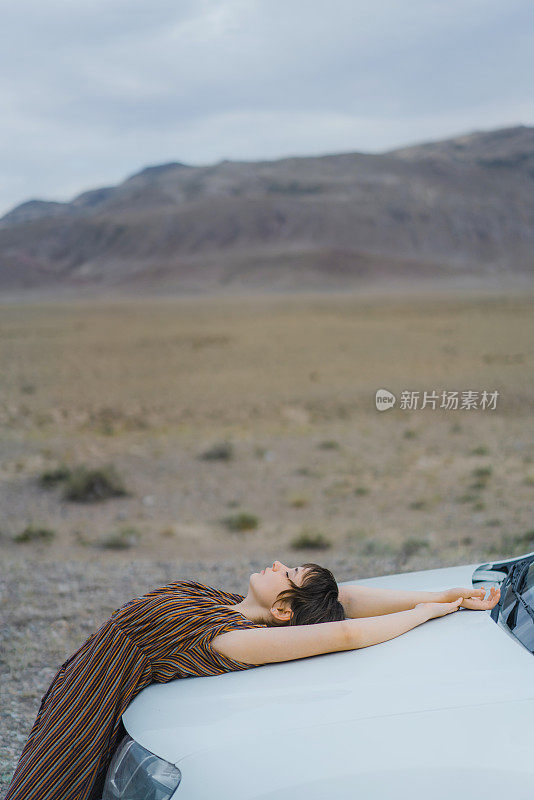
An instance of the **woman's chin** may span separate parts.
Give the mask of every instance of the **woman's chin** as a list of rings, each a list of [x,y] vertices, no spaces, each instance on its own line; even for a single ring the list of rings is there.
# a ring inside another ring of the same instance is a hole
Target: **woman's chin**
[[[250,575],[249,580],[249,587],[253,588],[253,584],[254,586],[258,580],[261,581],[262,577],[263,577],[262,572],[255,572]]]

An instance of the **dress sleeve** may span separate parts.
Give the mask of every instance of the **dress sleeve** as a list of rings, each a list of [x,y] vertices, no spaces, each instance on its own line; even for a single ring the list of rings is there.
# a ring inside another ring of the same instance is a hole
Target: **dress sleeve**
[[[191,587],[185,582],[156,588],[121,607],[112,615],[112,619],[120,628],[150,660],[157,659],[161,654],[180,647],[197,632],[198,616],[202,603],[200,594],[195,587]]]
[[[203,633],[196,642],[194,646],[196,652],[202,653],[204,659],[216,668],[221,667],[221,671],[238,670],[247,669],[260,665],[237,661],[225,656],[216,650],[212,644],[214,639],[221,634],[234,630],[241,630],[266,627],[265,625],[248,620],[235,612],[230,612],[228,614],[223,613],[220,619],[215,621],[204,629]]]
[[[172,593],[178,591],[185,591],[192,596],[196,596],[200,598],[209,598],[213,600],[224,604],[233,603],[239,603],[244,599],[244,595],[237,593],[233,593],[197,582],[193,580],[179,580],[153,590],[150,594],[163,594]]]
[[[213,639],[224,632],[265,626],[229,609],[224,605],[240,602],[243,596],[218,590],[193,581],[180,581],[153,590],[122,607],[111,618],[151,662],[153,681],[165,682],[175,678],[215,675],[230,671],[247,669],[257,665],[237,661],[226,657],[216,651],[212,646]]]
[[[249,669],[260,665],[238,661],[227,657],[215,650],[212,645],[213,640],[219,635],[234,630],[240,630],[266,626],[247,619],[236,613],[225,609],[218,609],[214,607],[209,613],[205,610],[195,615],[195,634],[182,644],[179,649],[167,653],[161,658],[152,662],[154,680],[162,682],[181,677],[194,677],[220,675],[226,672]]]
[[[205,593],[216,601],[224,604],[233,603],[238,603],[245,599],[243,595],[236,593],[231,593],[224,590],[215,588],[210,586],[202,586]]]

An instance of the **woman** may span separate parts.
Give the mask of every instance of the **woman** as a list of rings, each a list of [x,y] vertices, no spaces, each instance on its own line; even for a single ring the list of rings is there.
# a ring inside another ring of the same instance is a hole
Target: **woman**
[[[97,800],[109,762],[122,733],[120,717],[133,698],[150,682],[210,675],[319,654],[368,646],[391,639],[434,617],[445,615],[460,608],[491,609],[499,599],[499,590],[492,590],[487,601],[484,589],[451,589],[444,592],[402,592],[358,586],[338,587],[330,570],[310,563],[292,569],[276,560],[272,567],[250,575],[248,593],[244,596],[209,587],[194,581],[180,581],[156,589],[122,606],[61,666],[43,698],[38,715],[22,753],[5,800]]]

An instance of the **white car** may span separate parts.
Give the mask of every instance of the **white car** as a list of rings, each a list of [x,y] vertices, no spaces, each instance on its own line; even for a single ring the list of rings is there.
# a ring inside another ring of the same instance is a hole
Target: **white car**
[[[403,589],[440,590],[456,586],[501,585],[501,601],[490,611],[466,610],[433,619],[391,640],[365,648],[273,664],[217,676],[150,685],[135,698],[122,718],[127,732],[108,770],[103,800],[285,800],[353,799],[366,800],[471,800],[485,796],[530,800],[534,797],[534,743],[531,737],[534,721],[534,557],[533,553],[493,564],[472,565],[391,575],[345,583]]]

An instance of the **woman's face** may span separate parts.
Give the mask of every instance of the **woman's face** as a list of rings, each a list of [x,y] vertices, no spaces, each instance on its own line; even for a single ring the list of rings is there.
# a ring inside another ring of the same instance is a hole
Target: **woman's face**
[[[256,599],[265,609],[269,610],[274,604],[280,592],[291,588],[290,578],[295,584],[300,585],[304,577],[306,570],[301,567],[290,567],[279,561],[275,561],[271,567],[266,567],[261,572],[254,573],[250,576],[249,583],[250,589]]]

